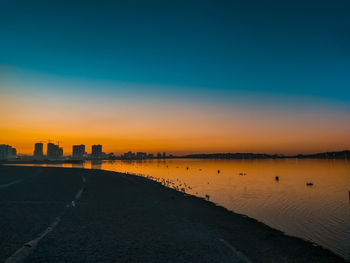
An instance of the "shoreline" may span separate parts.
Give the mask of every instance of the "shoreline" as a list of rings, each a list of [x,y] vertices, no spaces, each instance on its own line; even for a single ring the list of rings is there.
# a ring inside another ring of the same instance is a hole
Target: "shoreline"
[[[151,158],[125,158],[119,157],[100,159],[85,158],[80,160],[76,159],[65,159],[51,160],[47,159],[39,160],[30,159],[26,158],[22,160],[20,159],[0,160],[0,164],[46,164],[83,163],[86,161],[93,161],[97,162],[106,161],[113,161],[117,160],[126,161],[158,160],[177,159],[192,159],[227,160],[248,160],[271,159],[314,159],[345,160],[349,160],[350,156],[350,150],[342,150],[344,151],[332,152],[326,152],[310,154],[303,154],[289,155],[277,154],[255,153],[221,153],[199,154],[195,154],[179,156],[169,156],[158,158],[157,157]]]
[[[0,161],[0,165],[26,165],[24,164],[32,165],[30,164],[36,165],[40,165],[40,164],[44,165],[67,164],[83,164],[86,162],[93,162],[100,163],[104,161],[122,161],[126,162],[139,161],[153,161],[181,159],[185,159],[208,160],[287,160],[291,159],[304,160],[346,160],[346,161],[350,160],[348,157],[344,158],[345,157],[313,157],[301,156],[303,157],[295,156],[286,156],[284,157],[277,157],[255,158],[225,158],[203,157],[177,157],[161,159],[153,158],[155,159],[107,159],[95,160],[91,159],[81,160],[56,160],[48,161],[50,160],[38,161],[17,160],[15,161]]]
[[[121,253],[125,256],[125,261],[129,261],[130,248],[141,252],[142,261],[169,261],[168,253],[178,255],[178,246],[185,257],[174,262],[195,261],[193,257],[205,255],[200,261],[210,261],[217,258],[216,262],[224,262],[232,259],[241,262],[346,262],[341,258],[330,251],[301,238],[289,236],[254,219],[234,212],[198,197],[177,191],[145,177],[102,170],[75,168],[11,166],[0,165],[0,186],[15,182],[19,182],[8,186],[9,196],[3,195],[0,188],[0,200],[6,209],[13,210],[10,202],[27,202],[34,198],[30,187],[35,188],[46,183],[48,192],[44,189],[39,188],[35,199],[42,200],[49,198],[54,202],[61,198],[71,200],[74,192],[82,185],[81,178],[85,178],[86,186],[76,207],[67,212],[58,226],[40,242],[37,248],[29,258],[29,262],[33,262],[40,257],[56,258],[58,248],[66,252],[61,257],[78,263],[80,257],[67,249],[63,243],[71,244],[79,250],[82,246],[76,239],[78,234],[87,240],[92,239],[101,243],[99,249],[104,251],[115,243],[124,244],[111,250],[120,252],[108,257],[114,258]],[[12,247],[12,253],[0,251],[0,261],[14,252]],[[89,256],[94,245],[82,253]],[[44,212],[38,213],[43,217],[53,217]],[[48,221],[43,222],[41,229],[49,226]],[[66,206],[62,205],[57,207],[57,211],[61,211]],[[9,214],[9,219],[16,220],[15,216]],[[104,233],[112,233],[108,239]],[[17,200],[19,192],[22,200]],[[96,236],[91,235],[90,231],[95,232]],[[2,175],[8,179],[2,180]],[[98,260],[103,262],[107,258]]]

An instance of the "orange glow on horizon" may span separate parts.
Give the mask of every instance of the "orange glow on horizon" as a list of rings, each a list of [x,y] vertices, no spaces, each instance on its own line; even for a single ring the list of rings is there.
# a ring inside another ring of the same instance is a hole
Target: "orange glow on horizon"
[[[249,111],[238,108],[227,109],[223,108],[213,108],[203,105],[165,105],[130,104],[133,102],[121,102],[91,105],[89,102],[72,100],[43,100],[35,98],[24,98],[8,95],[1,98],[1,111],[8,114],[2,115],[0,125],[1,143],[13,145],[20,154],[32,154],[34,149],[34,143],[47,140],[60,141],[60,145],[64,148],[64,154],[71,154],[73,144],[85,144],[89,153],[93,144],[102,144],[105,152],[121,153],[126,151],[165,152],[177,154],[219,152],[233,152],[282,153],[287,154],[305,152],[334,151],[350,148],[349,137],[350,131],[349,116],[343,116],[320,113],[314,113],[309,115],[286,112],[279,112],[278,115],[268,111]]]

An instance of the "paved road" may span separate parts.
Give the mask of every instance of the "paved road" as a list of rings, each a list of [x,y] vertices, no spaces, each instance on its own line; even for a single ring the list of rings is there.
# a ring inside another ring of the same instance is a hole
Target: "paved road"
[[[69,176],[70,185],[66,183],[68,175],[63,174],[58,170],[51,170],[49,174],[44,168],[36,168],[32,169],[17,167],[0,167],[0,242],[0,262],[3,262],[20,247],[37,235],[54,220],[55,216],[64,211],[66,205],[72,197],[79,186],[81,180],[79,176]]]
[[[14,262],[45,262],[259,262],[343,262],[326,250],[315,247],[308,243],[299,239],[288,237],[254,220],[235,214],[208,202],[167,189],[154,182],[150,182],[144,178],[121,175],[113,172],[77,169],[29,167],[0,167],[0,185],[9,185],[0,189],[0,263],[10,259]],[[23,245],[31,240],[39,240],[34,250]],[[31,250],[27,254],[22,251]],[[76,200],[72,207],[72,200]],[[8,184],[17,181],[15,184]]]

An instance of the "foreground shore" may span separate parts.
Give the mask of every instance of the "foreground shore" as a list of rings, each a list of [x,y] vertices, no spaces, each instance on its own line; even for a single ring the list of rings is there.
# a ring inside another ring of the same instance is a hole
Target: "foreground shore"
[[[24,167],[8,166],[0,166],[0,262],[177,262],[345,262],[329,251],[297,238],[287,236],[255,220],[232,212],[196,197],[182,194],[145,178],[106,171],[70,168]]]

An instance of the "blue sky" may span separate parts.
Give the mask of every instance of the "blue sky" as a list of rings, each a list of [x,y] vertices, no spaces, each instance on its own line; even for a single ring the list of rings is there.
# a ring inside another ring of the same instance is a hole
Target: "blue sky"
[[[218,93],[249,91],[269,94],[273,93],[280,94],[309,95],[350,102],[350,28],[350,1],[123,1],[38,1],[2,1],[0,15],[0,63],[4,66],[12,66],[25,70],[71,78],[81,78],[121,83],[137,83],[145,86],[144,92],[158,92],[147,88],[147,84],[174,87],[180,92],[192,91],[201,93],[212,90]],[[160,92],[166,92],[163,87]]]

